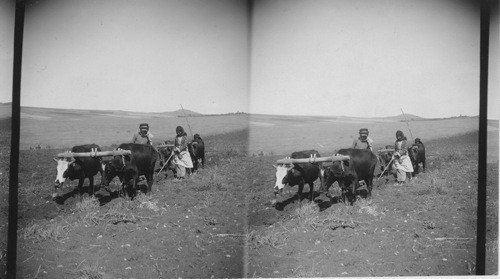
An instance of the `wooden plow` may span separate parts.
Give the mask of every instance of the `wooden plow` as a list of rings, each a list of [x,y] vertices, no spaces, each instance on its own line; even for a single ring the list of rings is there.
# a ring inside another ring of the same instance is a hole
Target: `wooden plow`
[[[131,155],[131,151],[129,150],[123,150],[121,149],[109,151],[97,151],[96,149],[92,149],[92,151],[88,152],[82,152],[80,153],[67,151],[67,152],[57,154],[58,159],[59,158],[64,158],[85,157],[97,157],[112,156],[116,156]]]
[[[334,155],[326,157],[318,157],[310,155],[312,156],[308,158],[292,159],[294,158],[286,158],[277,160],[278,165],[279,164],[283,164],[304,163],[312,163],[331,162],[349,160],[350,158],[349,156],[345,155]]]

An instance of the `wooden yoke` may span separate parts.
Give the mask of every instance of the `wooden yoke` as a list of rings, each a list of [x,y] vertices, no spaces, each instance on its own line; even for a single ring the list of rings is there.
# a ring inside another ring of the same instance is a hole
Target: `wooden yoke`
[[[161,145],[157,145],[156,148],[161,149],[159,148],[164,148],[173,147],[176,145],[172,144],[159,144]]]
[[[59,158],[64,158],[83,157],[95,157],[112,156],[127,155],[131,155],[131,151],[129,150],[123,150],[119,149],[121,150],[103,151],[96,151],[78,153],[70,152],[59,153],[57,156]]]
[[[300,158],[301,159],[286,158],[277,160],[278,165],[279,164],[286,164],[301,163],[332,162],[338,161],[349,160],[350,158],[349,156],[339,155],[331,155],[333,156],[325,157],[320,157]]]
[[[378,149],[380,150],[376,150],[380,153],[384,153],[385,151],[385,153],[389,152],[393,152],[396,150],[394,149]]]

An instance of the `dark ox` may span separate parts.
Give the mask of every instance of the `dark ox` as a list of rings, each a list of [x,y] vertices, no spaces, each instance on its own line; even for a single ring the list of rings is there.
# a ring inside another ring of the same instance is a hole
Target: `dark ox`
[[[419,138],[416,138],[414,144],[409,148],[408,149],[408,153],[414,169],[414,171],[413,175],[417,175],[419,172],[419,164],[422,163],[423,171],[424,173],[426,170],[426,166],[425,147],[424,145]]]
[[[276,169],[276,182],[274,188],[275,199],[273,200],[273,204],[275,204],[277,194],[281,194],[285,185],[294,186],[299,185],[297,195],[300,199],[303,190],[304,184],[309,184],[310,194],[310,200],[313,201],[314,183],[319,177],[321,179],[321,172],[319,165],[316,163],[297,163],[290,166],[286,166],[282,165],[274,166]],[[291,158],[295,159],[306,158],[310,158],[311,156],[321,157],[317,150],[306,150],[291,153]]]
[[[67,178],[71,180],[79,179],[78,188],[80,196],[80,200],[82,199],[83,185],[85,178],[89,178],[89,194],[94,194],[94,177],[97,173],[101,173],[101,182],[103,175],[103,171],[100,158],[96,157],[76,157],[78,158],[64,159],[53,159],[58,163],[57,168],[57,174],[55,182],[55,188],[52,197],[57,199],[58,195],[57,190],[62,186]],[[97,144],[88,144],[86,145],[74,146],[70,151],[76,153],[90,152],[93,150],[102,151]]]
[[[140,176],[145,176],[148,186],[147,192],[152,192],[154,169],[158,156],[157,151],[150,145],[130,143],[123,143],[117,149],[130,150],[132,155],[115,156],[105,166],[104,175],[105,184],[107,187],[116,175],[122,183],[122,187],[121,191],[126,197],[130,196],[132,199],[138,188],[137,186]],[[128,191],[124,191],[126,187]]]
[[[380,168],[381,173],[379,177],[385,176],[386,180],[386,184],[389,180],[389,176],[393,171],[393,151],[389,151],[387,152],[379,152],[378,157]],[[385,149],[394,149],[394,146],[389,145],[385,145]]]
[[[198,169],[199,165],[199,160],[201,160],[201,164],[204,169],[205,157],[205,148],[204,143],[202,139],[199,135],[200,134],[196,134],[194,135],[194,139],[192,142],[188,143],[188,150],[191,157],[193,163],[193,167],[192,171],[193,173]]]
[[[377,158],[371,150],[361,149],[342,149],[337,152],[338,155],[346,155],[350,157],[350,160],[340,161],[335,161],[331,166],[324,168],[324,174],[323,183],[320,191],[328,195],[328,190],[333,183],[337,181],[342,191],[342,198],[345,202],[345,196],[352,205],[355,196],[358,192],[363,198],[370,197],[373,186],[373,180],[374,172],[377,162]]]

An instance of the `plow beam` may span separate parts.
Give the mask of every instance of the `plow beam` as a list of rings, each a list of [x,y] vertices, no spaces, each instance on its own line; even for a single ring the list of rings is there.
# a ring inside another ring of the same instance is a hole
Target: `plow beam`
[[[331,162],[349,160],[350,158],[349,156],[339,155],[332,155],[334,156],[324,157],[320,157],[300,158],[301,159],[286,158],[277,160],[278,165],[279,164],[284,164],[303,163],[312,163],[327,162]]]
[[[111,151],[95,151],[78,153],[70,152],[66,152],[57,154],[57,157],[62,158],[84,157],[96,157],[111,156],[128,155],[132,154],[130,150],[115,150]]]

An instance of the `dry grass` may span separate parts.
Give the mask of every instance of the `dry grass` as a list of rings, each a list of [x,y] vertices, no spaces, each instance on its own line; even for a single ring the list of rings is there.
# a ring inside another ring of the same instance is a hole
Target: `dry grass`
[[[20,230],[20,236],[24,239],[34,239],[35,242],[39,242],[44,241],[49,239],[60,242],[66,239],[69,233],[70,229],[70,225],[61,225],[55,222],[52,222],[47,225],[40,225],[34,222],[33,222]]]
[[[408,184],[411,188],[411,193],[418,196],[427,195],[444,195],[448,193],[449,189],[447,183],[447,179],[441,178],[439,172],[434,171],[432,172],[428,172],[424,175],[426,176],[420,175],[416,178],[418,179],[414,179]]]
[[[76,211],[85,213],[94,212],[99,210],[100,206],[99,200],[93,196],[87,196],[83,198],[81,202],[77,202],[75,206]]]
[[[96,264],[93,265],[85,264],[80,268],[79,268],[77,273],[81,275],[77,278],[80,279],[100,279],[104,278],[104,273],[99,271],[99,266]]]
[[[358,212],[361,213],[365,213],[376,217],[384,214],[383,212],[379,212],[378,207],[372,200],[360,199],[362,200],[358,200],[355,204],[355,206],[359,207]]]
[[[149,196],[141,192],[134,199],[134,201],[139,203],[139,208],[143,208],[156,212],[158,212],[162,210],[166,210],[165,208],[157,206],[158,202],[158,200],[157,199],[153,200],[152,196]]]
[[[200,175],[196,175],[192,181],[196,186],[192,188],[195,191],[200,192],[217,190],[218,191],[223,191],[227,190],[228,184],[228,178],[224,175],[222,170],[216,165],[212,167],[203,169],[203,173],[200,173]]]
[[[282,229],[277,229],[274,225],[271,229],[262,231],[253,231],[248,234],[247,238],[249,241],[251,247],[256,248],[263,246],[268,246],[276,249],[280,249],[286,245],[288,236],[286,230]]]

